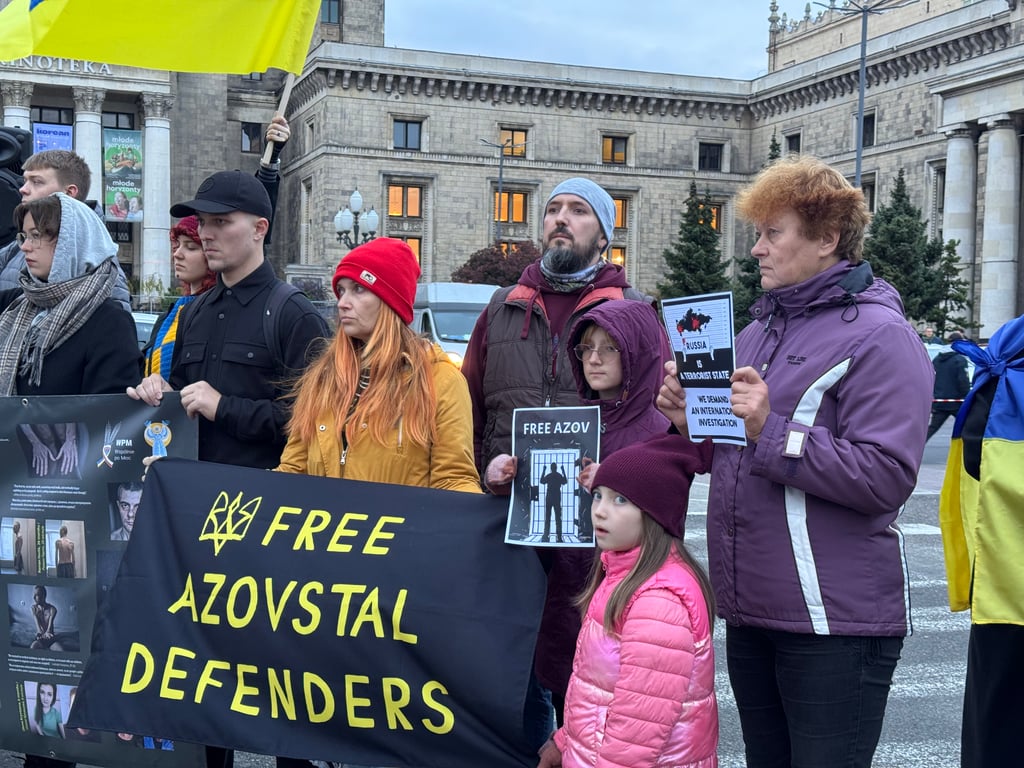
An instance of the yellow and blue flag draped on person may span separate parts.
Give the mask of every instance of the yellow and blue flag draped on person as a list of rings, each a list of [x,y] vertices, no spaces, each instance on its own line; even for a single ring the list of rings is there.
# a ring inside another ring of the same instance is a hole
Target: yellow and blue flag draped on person
[[[147,0],[139,5],[115,4],[107,0],[14,0],[0,12],[0,62],[38,55],[164,70],[234,74],[260,73],[272,67],[299,74],[302,69],[320,9],[320,0]]]
[[[956,419],[939,506],[951,610],[971,610],[972,624],[1024,624],[1024,470],[1024,354],[1024,315],[1003,325],[992,337],[986,350],[971,342],[956,341],[952,347],[972,360],[976,368],[975,378]]]

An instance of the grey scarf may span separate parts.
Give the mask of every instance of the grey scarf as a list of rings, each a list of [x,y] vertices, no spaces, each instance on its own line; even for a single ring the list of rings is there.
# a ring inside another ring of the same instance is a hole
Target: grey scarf
[[[109,297],[118,274],[113,259],[108,258],[91,272],[56,283],[36,282],[24,270],[19,278],[23,294],[16,298],[0,315],[0,397],[14,394],[18,374],[27,375],[32,386],[40,386],[45,356],[58,348],[85,324],[100,304]]]

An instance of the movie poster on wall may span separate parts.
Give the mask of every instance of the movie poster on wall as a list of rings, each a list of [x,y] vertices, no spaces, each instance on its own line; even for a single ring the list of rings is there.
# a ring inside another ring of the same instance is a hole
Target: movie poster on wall
[[[116,129],[103,129],[103,195],[104,217],[107,222],[131,221],[143,221],[143,157],[142,132]]]

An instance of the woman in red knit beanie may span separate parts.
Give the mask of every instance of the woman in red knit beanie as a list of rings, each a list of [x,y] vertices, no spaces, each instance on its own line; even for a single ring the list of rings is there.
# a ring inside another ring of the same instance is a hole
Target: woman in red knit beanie
[[[287,444],[278,469],[288,472],[472,492],[481,491],[474,461],[471,405],[466,381],[441,348],[416,334],[409,326],[420,271],[415,255],[404,241],[381,236],[352,250],[339,263],[332,284],[338,299],[338,329],[329,347],[309,366],[297,384]]]

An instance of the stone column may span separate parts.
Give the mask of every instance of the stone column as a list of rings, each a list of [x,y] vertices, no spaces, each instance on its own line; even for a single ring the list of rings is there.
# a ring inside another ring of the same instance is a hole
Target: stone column
[[[144,132],[143,221],[141,267],[137,272],[141,286],[150,278],[159,279],[166,292],[173,286],[169,240],[170,218],[170,121],[168,115],[174,99],[168,94],[143,93],[140,97],[144,119]]]
[[[30,108],[33,89],[33,83],[29,82],[3,81],[0,85],[0,94],[3,100],[3,125],[7,127],[14,127],[31,130]]]
[[[1021,182],[1020,151],[1014,123],[1010,115],[1001,113],[987,122],[989,133],[985,189],[985,204],[981,261],[981,286],[979,319],[981,323],[980,337],[987,340],[1002,324],[1016,316],[1017,284],[1017,261],[1019,245],[1019,213]]]
[[[102,107],[105,96],[105,90],[89,87],[77,87],[72,89],[75,108],[74,148],[77,154],[86,160],[91,172],[91,183],[88,198],[102,201]]]
[[[947,145],[944,194],[943,239],[947,241],[953,239],[961,241],[957,249],[959,261],[964,268],[973,266],[976,236],[977,154],[975,139],[969,126],[960,123],[947,131]]]
[[[974,291],[975,258],[977,195],[977,152],[976,139],[972,128],[965,123],[961,123],[946,130],[947,145],[942,228],[943,241],[958,240],[957,253],[962,275],[968,280],[970,296]]]

